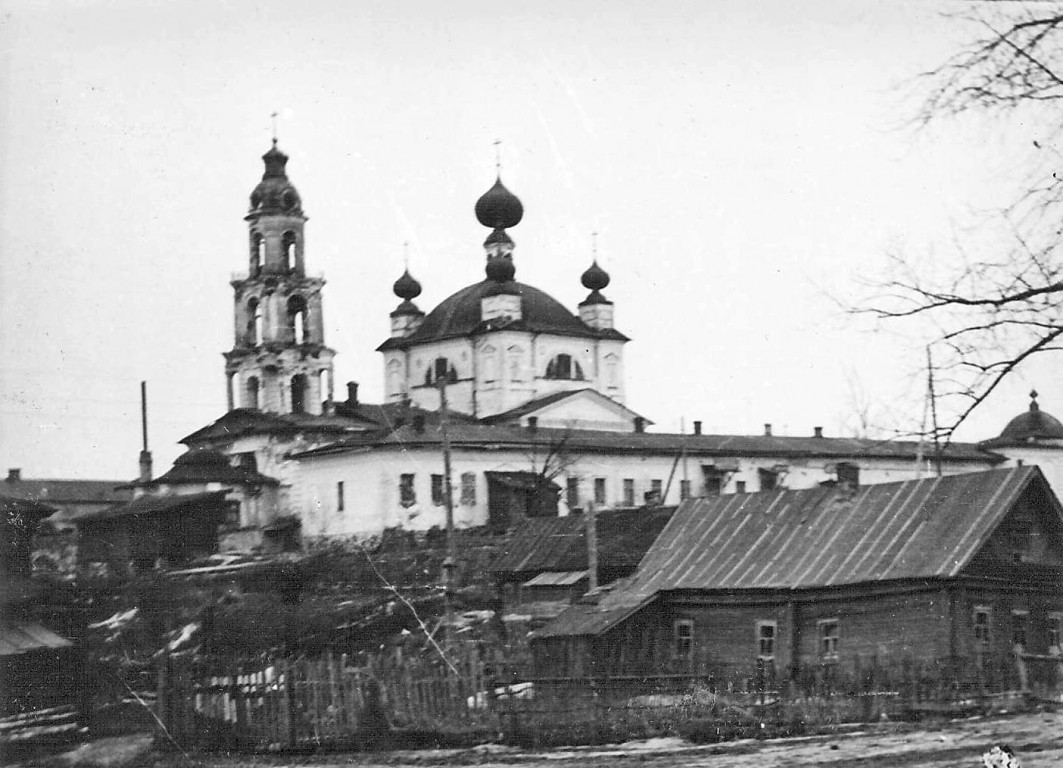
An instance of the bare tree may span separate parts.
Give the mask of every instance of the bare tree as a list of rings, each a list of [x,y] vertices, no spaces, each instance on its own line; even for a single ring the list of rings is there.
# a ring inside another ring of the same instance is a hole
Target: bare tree
[[[1060,240],[1063,217],[1063,156],[1049,149],[1063,134],[1063,111],[1054,103],[1063,99],[1063,6],[1055,4],[991,4],[962,19],[980,30],[967,45],[918,81],[925,89],[916,118],[922,126],[967,115],[1002,116],[1044,126],[1044,133],[1034,144],[1035,168],[1012,205],[1000,212],[999,221],[1005,225],[1006,236],[978,249],[957,244],[955,261],[944,274],[936,261],[929,265],[905,255],[892,255],[887,278],[874,284],[877,293],[858,310],[891,321],[914,319],[931,323],[936,337],[933,344],[938,394],[950,416],[939,432],[946,439],[1009,376],[1035,356],[1060,351],[1063,334],[1063,257]]]

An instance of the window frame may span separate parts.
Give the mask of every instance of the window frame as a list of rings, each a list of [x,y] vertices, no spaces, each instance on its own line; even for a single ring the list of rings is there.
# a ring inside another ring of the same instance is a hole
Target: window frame
[[[774,660],[778,636],[778,622],[774,620],[758,620],[755,624],[755,635],[757,654],[757,659],[768,660]],[[770,652],[765,654],[764,641],[770,642]],[[771,628],[771,636],[766,638],[763,633],[766,628]]]
[[[596,505],[603,505],[607,504],[607,489],[606,478],[602,477],[596,477],[594,480],[594,501]]]
[[[401,473],[399,477],[399,493],[400,505],[404,507],[410,507],[417,503],[416,484],[416,477],[415,473]]]
[[[430,475],[431,489],[430,495],[433,506],[442,506],[445,502],[445,480],[444,475],[434,473]]]
[[[1046,634],[1047,646],[1049,649],[1056,648],[1063,652],[1063,611],[1050,611],[1046,616]]]
[[[460,476],[461,489],[460,492],[460,505],[467,506],[476,506],[476,474],[473,472],[463,472]]]
[[[622,482],[623,486],[623,505],[627,507],[635,507],[635,482],[633,478],[624,478]]]
[[[974,643],[974,650],[979,653],[988,651],[990,647],[992,635],[992,607],[981,605],[972,606],[972,639]],[[985,615],[985,622],[983,623],[978,620],[979,615]]]
[[[680,499],[682,502],[691,498],[691,481],[688,479],[681,479],[679,487]]]
[[[695,634],[695,621],[690,618],[678,618],[673,620],[673,656],[678,661],[688,661],[692,659],[694,654]]]
[[[341,512],[345,511],[345,486],[344,481],[341,480],[336,482],[336,497],[337,505],[336,503],[337,512]]]
[[[566,479],[566,501],[570,510],[579,508],[580,502],[580,497],[579,478],[575,476],[568,476]]]
[[[836,662],[839,657],[840,633],[840,622],[838,617],[817,620],[817,645],[819,658],[824,662]],[[829,627],[833,627],[833,633],[827,633]]]
[[[1026,609],[1014,609],[1010,611],[1011,625],[1011,643],[1012,647],[1017,645],[1022,647],[1024,650],[1029,647],[1030,627],[1030,612]]]

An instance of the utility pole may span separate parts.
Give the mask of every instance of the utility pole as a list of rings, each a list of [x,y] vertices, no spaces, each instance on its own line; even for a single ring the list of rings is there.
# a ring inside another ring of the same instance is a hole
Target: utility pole
[[[934,370],[932,362],[930,345],[927,345],[926,351],[927,355],[928,379],[928,393],[930,405],[933,436],[935,470],[938,477],[942,477],[942,459],[939,435],[934,384]]]
[[[587,549],[588,571],[588,591],[592,591],[598,588],[598,548],[596,522],[596,502],[592,499],[588,503],[585,515],[586,519],[585,523],[586,527],[585,534]]]
[[[448,431],[447,410],[446,375],[439,378],[438,384],[440,395],[440,424],[443,441],[444,473],[444,500],[446,516],[446,557],[443,563],[445,585],[444,590],[444,605],[445,636],[446,647],[450,646],[452,627],[452,598],[454,590],[455,572],[457,566],[451,476],[451,450]]]

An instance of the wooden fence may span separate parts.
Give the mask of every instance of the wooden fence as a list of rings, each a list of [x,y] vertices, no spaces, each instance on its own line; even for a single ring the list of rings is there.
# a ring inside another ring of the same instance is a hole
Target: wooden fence
[[[1056,657],[1026,657],[1014,664],[989,667],[969,660],[893,661],[885,665],[871,658],[842,670],[835,665],[818,665],[784,678],[762,662],[712,673],[582,679],[522,679],[500,658],[486,659],[472,646],[451,650],[446,663],[438,654],[405,656],[401,652],[373,657],[326,656],[320,659],[263,659],[254,663],[172,657],[159,666],[158,715],[167,739],[183,748],[268,751],[381,744],[382,736],[399,734],[471,739],[503,735],[507,740],[535,744],[594,743],[666,734],[704,738],[791,733],[834,724],[913,716],[925,712],[957,713],[986,710],[1031,700],[1063,702],[1063,660]]]

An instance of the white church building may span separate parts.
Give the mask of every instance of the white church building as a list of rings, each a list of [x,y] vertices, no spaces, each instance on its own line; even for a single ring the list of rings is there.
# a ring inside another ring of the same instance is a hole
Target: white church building
[[[302,200],[287,175],[287,158],[275,145],[263,156],[266,171],[250,198],[248,272],[234,280],[234,347],[224,355],[229,412],[181,440],[191,449],[211,448],[229,456],[233,463],[278,481],[276,512],[264,516],[261,509],[240,519],[231,546],[254,544],[280,525],[298,526],[303,539],[372,535],[388,528],[425,530],[445,524],[444,442],[449,443],[455,524],[508,528],[521,516],[562,515],[583,509],[675,504],[689,496],[806,488],[832,482],[866,484],[924,477],[931,473],[925,451],[916,443],[825,436],[819,427],[802,436],[773,435],[769,425],[757,435],[703,435],[697,421],[691,434],[658,433],[626,402],[624,348],[630,339],[615,327],[614,305],[604,295],[611,278],[594,260],[580,277],[588,296],[571,310],[544,291],[516,280],[515,244],[509,233],[523,219],[523,203],[498,180],[474,205],[475,217],[488,229],[482,277],[459,289],[426,314],[414,303],[422,288],[407,270],[393,285],[400,302],[391,314],[389,334],[380,346],[386,403],[362,404],[352,383],[344,400],[334,398],[333,350],[325,346],[321,278],[306,277]],[[950,474],[1024,463],[1040,465],[1057,492],[1063,495],[1063,424],[1039,408],[1035,393],[1030,405],[998,437],[980,444],[952,443],[941,456],[942,472]]]

